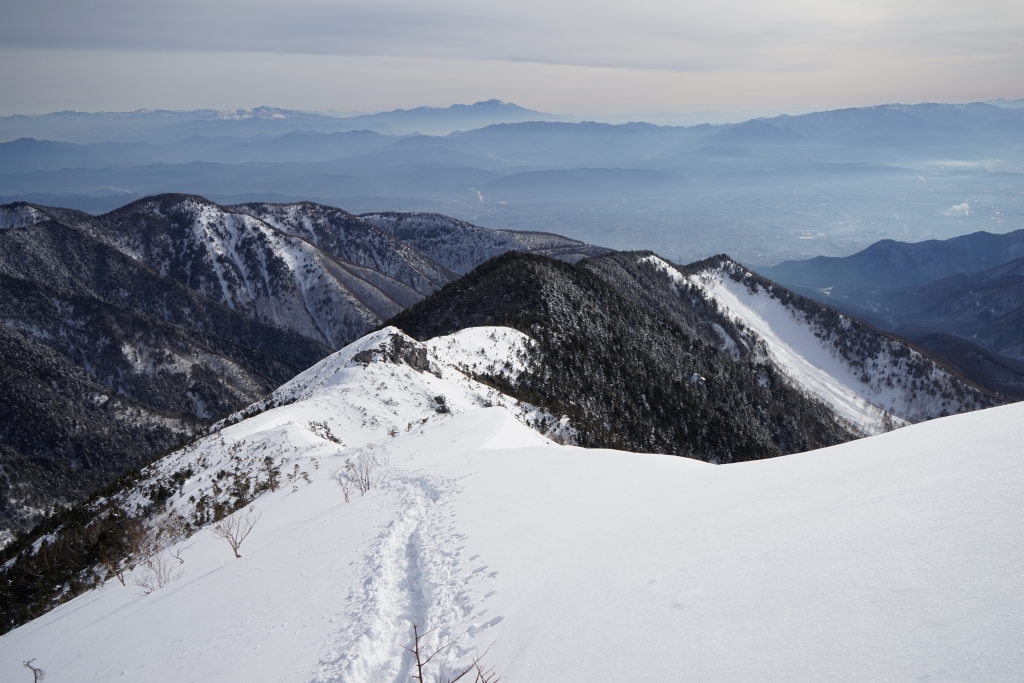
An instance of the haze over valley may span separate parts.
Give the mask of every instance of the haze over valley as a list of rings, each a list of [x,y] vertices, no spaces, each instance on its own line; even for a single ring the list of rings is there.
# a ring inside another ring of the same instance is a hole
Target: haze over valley
[[[582,122],[491,100],[468,106],[421,108],[343,118],[267,108],[253,110],[13,116],[0,120],[0,198],[104,212],[141,196],[172,191],[198,194],[222,203],[313,200],[357,213],[392,210],[438,212],[487,227],[555,232],[615,249],[649,248],[680,264],[723,252],[753,266],[773,265],[785,259],[848,255],[884,237],[914,242],[981,231],[1004,232],[1020,227],[1024,212],[1024,111],[1015,101],[961,105],[890,105],[688,127]]]

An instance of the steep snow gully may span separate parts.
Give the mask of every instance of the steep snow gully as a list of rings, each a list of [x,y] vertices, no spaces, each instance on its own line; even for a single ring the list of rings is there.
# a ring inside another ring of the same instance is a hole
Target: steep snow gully
[[[1024,681],[1024,457],[1024,403],[934,420],[821,451],[722,466],[682,458],[574,447],[570,426],[473,379],[472,374],[500,369],[512,377],[530,364],[531,340],[514,330],[480,327],[421,344],[390,327],[361,339],[305,372],[219,431],[157,463],[124,505],[144,504],[146,486],[181,473],[165,514],[191,519],[223,499],[230,478],[256,472],[268,457],[281,469],[281,485],[254,500],[260,518],[237,558],[209,526],[165,549],[172,579],[147,595],[136,584],[145,568],[126,573],[127,587],[112,580],[0,638],[0,681],[28,680],[21,662],[34,659],[50,683],[108,681],[185,682],[408,683],[413,623],[426,633],[425,650],[440,652],[427,669],[430,680],[458,673],[482,652],[506,681]],[[373,481],[364,494],[336,480],[362,463]],[[534,427],[555,424],[557,443]]]

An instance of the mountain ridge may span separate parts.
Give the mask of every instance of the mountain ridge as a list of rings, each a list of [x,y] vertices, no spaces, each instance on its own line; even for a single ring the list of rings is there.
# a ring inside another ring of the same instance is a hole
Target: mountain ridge
[[[510,381],[528,371],[532,356],[528,338],[513,329],[473,327],[423,344],[385,327],[328,358],[280,389],[273,404],[178,451],[63,520],[37,548],[27,539],[3,555],[4,627],[46,614],[0,638],[0,671],[16,676],[24,651],[55,680],[98,681],[119,675],[160,682],[193,674],[231,681],[269,676],[275,680],[403,680],[415,664],[407,651],[423,627],[421,646],[442,653],[429,662],[426,674],[454,678],[486,650],[486,664],[523,679],[610,675],[625,681],[643,667],[656,681],[676,681],[680,670],[695,671],[708,680],[735,680],[769,666],[773,681],[827,679],[837,666],[868,679],[898,674],[919,679],[940,670],[967,679],[982,666],[1012,680],[1018,668],[1012,657],[1020,629],[1017,561],[1004,552],[1018,507],[1020,405],[942,419],[821,451],[716,467],[689,459],[560,445],[537,433],[547,417],[473,379],[470,364],[487,375],[502,367]],[[49,588],[63,579],[67,553],[83,545],[95,554],[63,593]],[[250,520],[239,554],[215,534],[217,518]],[[708,643],[676,648],[681,618],[685,630],[705,634]],[[712,647],[730,632],[749,645],[734,653]],[[361,465],[373,476],[364,491],[345,475]],[[583,642],[584,662],[565,662],[559,653]],[[963,600],[963,576],[979,577],[974,600]],[[33,606],[14,602],[30,586],[43,590]],[[627,628],[612,631],[588,618],[596,612]],[[154,545],[135,550],[120,548],[120,539],[139,538]],[[924,617],[953,609],[952,627]],[[567,616],[565,629],[550,628],[552,610]],[[856,624],[833,617],[857,604]],[[650,643],[664,643],[652,665]],[[973,637],[983,649],[960,649]],[[939,649],[916,650],[923,639]],[[64,609],[49,608],[78,594]],[[154,581],[154,567],[170,568]]]
[[[0,323],[14,336],[1,355],[29,375],[52,376],[51,368],[68,362],[83,373],[68,389],[32,381],[31,403],[39,408],[30,424],[14,418],[0,438],[0,464],[5,478],[0,493],[0,543],[15,531],[27,529],[56,505],[70,504],[127,470],[137,468],[158,452],[207,428],[211,423],[260,400],[289,379],[409,305],[491,256],[509,249],[535,250],[569,259],[606,251],[559,235],[490,230],[435,214],[376,214],[363,218],[335,208],[306,203],[275,205],[254,203],[225,208],[199,197],[174,194],[145,198],[99,217],[68,209],[22,204],[0,205]],[[90,412],[92,422],[77,437],[62,415],[44,409],[90,393],[112,410]],[[45,477],[46,467],[63,472],[74,463],[83,472],[80,483],[70,486],[65,475]],[[106,453],[104,463],[72,455],[77,451]]]
[[[850,257],[838,258],[817,257],[808,261],[788,262],[758,271],[813,299],[828,304],[902,336],[938,354],[972,378],[1016,398],[1024,397],[1024,376],[1017,365],[1024,357],[1024,340],[1020,336],[1021,280],[1024,265],[1024,229],[1002,234],[979,232],[943,241],[934,240],[911,244],[884,240]]]

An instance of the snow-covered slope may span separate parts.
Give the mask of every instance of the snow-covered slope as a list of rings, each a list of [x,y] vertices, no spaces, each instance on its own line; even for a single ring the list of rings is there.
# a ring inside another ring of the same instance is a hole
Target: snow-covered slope
[[[272,323],[337,348],[366,332],[375,324],[423,297],[414,289],[379,272],[343,262],[301,238],[289,235],[250,215],[232,212],[198,197],[167,195],[136,202],[101,218],[109,241],[128,255],[149,265],[163,275],[187,284],[202,295],[264,322]]]
[[[254,499],[260,519],[235,556],[207,527],[171,546],[185,563],[165,555],[172,580],[146,596],[133,584],[145,571],[128,572],[126,588],[113,581],[0,638],[0,679],[23,679],[25,659],[46,671],[48,681],[410,681],[412,623],[426,631],[429,651],[448,645],[431,663],[428,674],[457,673],[479,652],[507,680],[781,681],[884,680],[1009,681],[1024,678],[1024,593],[1020,590],[1024,567],[1024,464],[1017,446],[1024,435],[1024,406],[1014,405],[947,418],[824,450],[768,460],[717,466],[682,458],[560,446],[528,427],[539,415],[454,369],[503,365],[512,376],[530,362],[530,340],[509,329],[470,330],[422,345],[389,328],[362,339],[302,374],[273,396],[274,407],[231,426],[158,463],[135,490],[135,504],[149,504],[147,482],[171,486],[168,508],[198,523],[195,501],[230,500],[232,490],[261,481],[260,465],[268,456],[282,469],[281,486]],[[349,501],[331,476],[348,462],[377,462],[374,487]]]
[[[353,265],[370,269],[401,283],[423,296],[431,293],[456,277],[451,271],[437,264],[409,245],[358,217],[336,208],[308,202],[294,204],[278,204],[252,203],[234,206],[229,209],[251,215],[284,232],[295,235]]]
[[[985,397],[909,346],[886,336],[849,317],[795,296],[729,260],[709,263],[688,276],[653,255],[645,258],[681,285],[692,285],[716,302],[722,311],[737,323],[745,338],[735,339],[719,329],[722,350],[736,354],[740,346],[770,360],[798,386],[831,406],[837,414],[866,434],[875,434],[903,425],[983,407]]]
[[[553,234],[490,230],[433,214],[388,214],[355,216],[339,209],[307,202],[292,204],[253,203],[223,207],[196,195],[167,194],[147,197],[98,217],[73,211],[17,204],[0,206],[0,229],[25,226],[52,217],[115,247],[121,252],[203,295],[261,322],[287,329],[337,349],[492,257],[510,250],[538,252],[571,261],[608,251]]]
[[[0,230],[5,229],[13,229],[27,227],[47,219],[41,211],[29,205],[16,203],[0,206]]]

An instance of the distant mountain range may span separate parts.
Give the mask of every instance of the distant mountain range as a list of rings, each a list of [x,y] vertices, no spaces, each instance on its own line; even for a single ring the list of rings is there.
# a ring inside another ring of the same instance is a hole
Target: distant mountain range
[[[344,120],[356,129],[399,131],[405,133],[417,132],[426,135],[446,135],[454,131],[472,130],[495,124],[534,121],[569,121],[570,117],[554,115],[524,108],[514,104],[492,99],[469,105],[454,104],[448,107],[419,107],[357,116]]]
[[[208,110],[179,111],[149,110],[92,113],[68,111],[32,116],[19,115],[0,117],[0,140],[8,141],[24,137],[76,143],[177,143],[193,137],[228,137],[278,136],[296,131],[328,134],[347,131],[371,131],[388,135],[430,134],[443,135],[459,130],[468,130],[498,123],[515,123],[525,121],[562,121],[565,117],[539,112],[494,99],[467,105],[458,104],[447,107],[420,107],[346,117],[267,107],[226,111]]]
[[[843,301],[849,291],[868,287],[882,289],[912,285],[919,285],[956,274],[989,269],[1024,256],[1024,229],[1004,234],[980,232],[948,239],[909,243],[892,240],[882,240],[848,257],[817,257],[802,261],[787,261],[775,266],[757,268],[761,274],[787,286],[820,291],[826,289],[831,300]]]
[[[326,176],[344,174],[366,185],[357,191],[423,191],[413,187],[393,187],[395,169],[430,166],[498,171],[501,175],[527,170],[595,168],[641,168],[664,171],[688,169],[693,158],[761,159],[756,166],[763,167],[765,154],[777,156],[790,146],[820,150],[802,163],[888,164],[961,151],[965,146],[976,153],[991,154],[1024,141],[1024,110],[988,105],[891,105],[760,119],[722,126],[662,127],[644,123],[612,124],[555,121],[556,117],[491,100],[473,105],[402,110],[345,119],[264,108],[233,117],[221,112],[139,112],[127,114],[60,113],[36,117],[0,117],[0,168],[0,192],[94,192],[116,178],[127,191],[147,191],[149,180],[207,183],[206,193],[225,193],[217,179],[267,173],[265,168],[243,164],[305,164],[304,168],[285,168],[286,173]],[[373,128],[371,121],[462,121],[468,126],[446,135],[395,134]],[[108,170],[89,181],[67,172],[76,169]],[[196,163],[234,165],[230,170],[187,165]],[[134,168],[135,182],[114,169]],[[162,165],[181,166],[169,177]],[[309,183],[306,194],[325,191]],[[91,131],[89,138],[76,127]]]
[[[418,108],[345,119],[267,108],[238,112],[139,112],[128,114],[60,114],[0,119],[0,182],[0,197],[103,213],[145,196],[172,191],[205,196],[222,204],[312,201],[356,212],[430,211],[493,227],[547,231],[556,215],[558,231],[585,241],[624,248],[642,245],[685,262],[725,250],[747,263],[775,262],[808,252],[835,253],[891,235],[929,236],[1001,229],[1022,215],[1013,199],[1024,140],[1024,109],[981,104],[887,105],[753,120],[737,124],[683,127],[562,121],[509,104],[487,102],[446,108]],[[411,134],[435,131],[439,121],[449,121],[447,135]],[[387,128],[401,122],[419,122],[406,133]]]

